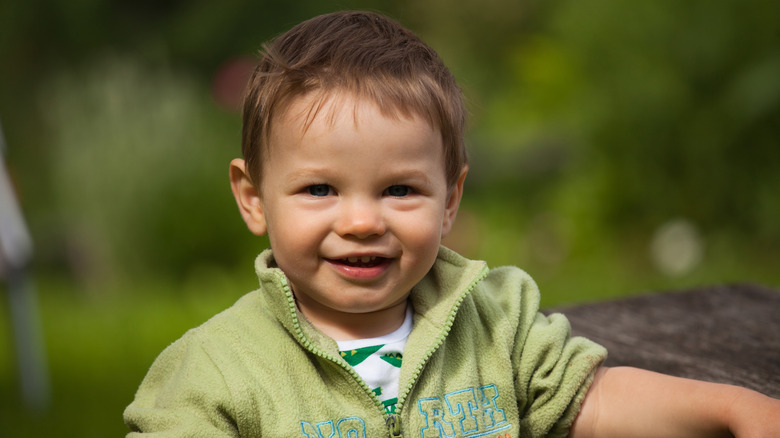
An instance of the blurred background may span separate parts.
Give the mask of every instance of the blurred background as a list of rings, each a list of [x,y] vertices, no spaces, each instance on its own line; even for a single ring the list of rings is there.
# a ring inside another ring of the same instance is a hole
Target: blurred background
[[[492,265],[516,264],[530,272],[541,286],[544,306],[578,303],[719,283],[752,282],[780,288],[780,3],[768,0],[727,1],[515,0],[377,0],[223,1],[0,0],[0,119],[6,142],[3,159],[34,243],[26,291],[41,323],[30,339],[42,341],[39,397],[23,396],[12,327],[11,270],[0,268],[0,436],[122,436],[126,431],[121,415],[153,359],[166,345],[257,286],[251,263],[268,242],[247,232],[232,201],[227,176],[229,159],[240,156],[240,91],[261,43],[310,16],[341,9],[371,9],[387,13],[418,33],[439,52],[463,86],[472,116],[469,138],[472,167],[457,228],[446,243],[468,256],[486,260]]]

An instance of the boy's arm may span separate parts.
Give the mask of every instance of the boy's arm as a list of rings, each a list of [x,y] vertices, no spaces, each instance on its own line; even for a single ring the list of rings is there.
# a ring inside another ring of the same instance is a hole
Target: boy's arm
[[[570,433],[570,437],[577,438],[602,437],[727,437],[734,436],[738,438],[780,437],[780,401],[742,387],[679,378],[634,368],[620,367],[599,369]]]
[[[214,364],[210,356],[202,347],[193,334],[190,332],[164,350],[156,359],[139,387],[134,400],[124,411],[124,421],[131,431],[126,438],[139,438],[146,434],[161,438],[173,438],[202,436],[226,438],[238,437],[231,394],[227,388],[222,373]]]

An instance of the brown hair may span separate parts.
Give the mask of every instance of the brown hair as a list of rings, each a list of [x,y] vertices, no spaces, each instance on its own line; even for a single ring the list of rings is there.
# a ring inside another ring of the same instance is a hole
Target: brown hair
[[[353,11],[344,11],[319,16],[301,23],[264,46],[261,60],[248,83],[243,113],[242,150],[249,175],[255,186],[259,186],[263,160],[266,156],[272,122],[283,113],[294,99],[315,92],[319,94],[312,109],[315,113],[324,100],[335,91],[346,92],[362,99],[368,99],[378,105],[384,115],[393,117],[414,115],[424,118],[441,132],[444,148],[446,177],[450,187],[454,185],[467,161],[464,140],[466,113],[461,92],[454,78],[437,54],[414,34],[395,21],[377,13]]]

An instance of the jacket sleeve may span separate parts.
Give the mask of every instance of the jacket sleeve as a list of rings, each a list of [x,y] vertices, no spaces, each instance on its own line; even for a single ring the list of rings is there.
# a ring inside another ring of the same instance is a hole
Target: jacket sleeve
[[[515,390],[520,418],[521,435],[531,437],[566,437],[577,415],[597,369],[606,357],[606,350],[598,344],[581,337],[572,337],[568,320],[561,314],[546,316],[539,312],[539,291],[534,281],[523,271],[515,269],[505,273],[503,287],[509,287],[515,297],[513,305],[517,314],[517,326],[512,360],[515,372]]]
[[[153,364],[139,387],[134,400],[124,411],[124,420],[131,431],[126,438],[139,438],[146,433],[154,433],[155,437],[167,438],[180,437],[239,437],[233,418],[232,399],[221,372],[201,345],[195,335],[188,333],[162,352]]]
[[[528,430],[529,436],[538,437],[566,437],[578,413],[598,367],[603,361],[606,355],[606,349],[582,337],[570,337],[570,328],[568,320],[562,315],[554,314],[547,317],[538,312],[525,343],[516,380],[518,388],[518,404],[523,420],[520,428]]]

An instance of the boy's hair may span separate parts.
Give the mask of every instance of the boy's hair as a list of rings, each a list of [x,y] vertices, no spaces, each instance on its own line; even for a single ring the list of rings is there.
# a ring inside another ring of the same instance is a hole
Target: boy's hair
[[[434,50],[397,22],[377,13],[353,11],[344,11],[319,16],[301,23],[264,46],[262,57],[248,83],[243,113],[242,151],[249,176],[255,186],[259,187],[262,163],[267,156],[272,123],[281,116],[295,99],[312,93],[315,98],[308,115],[310,121],[326,100],[338,91],[374,102],[386,117],[420,116],[440,131],[444,145],[445,169],[448,185],[453,187],[467,161],[464,139],[466,112],[461,91],[452,75]]]

